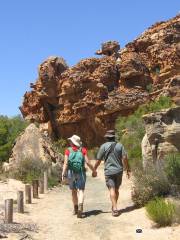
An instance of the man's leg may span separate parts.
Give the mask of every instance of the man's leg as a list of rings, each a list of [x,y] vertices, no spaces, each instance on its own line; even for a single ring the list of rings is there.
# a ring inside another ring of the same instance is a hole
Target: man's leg
[[[123,173],[121,171],[120,173],[116,175],[114,179],[115,183],[115,187],[116,197],[116,202],[118,202],[119,196],[119,189],[121,185],[122,181],[122,177]]]
[[[112,203],[112,210],[115,211],[117,210],[117,200],[116,191],[114,187],[109,187],[110,199]]]
[[[115,188],[116,198],[116,202],[118,202],[119,194],[119,188]]]
[[[119,195],[117,190],[118,188],[116,186],[116,176],[114,175],[109,175],[111,176],[106,176],[106,184],[109,190],[111,203],[112,203],[112,215],[114,216],[118,216],[119,214],[117,208],[117,202]]]
[[[108,175],[110,176],[105,176],[106,182],[106,186],[108,187],[110,195],[110,199],[112,203],[112,210],[117,210],[117,200],[116,191],[116,187],[114,175]]]

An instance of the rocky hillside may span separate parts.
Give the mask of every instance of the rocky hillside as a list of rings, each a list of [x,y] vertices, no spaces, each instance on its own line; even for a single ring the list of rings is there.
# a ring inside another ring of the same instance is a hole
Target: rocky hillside
[[[163,159],[170,153],[175,152],[180,152],[180,107],[177,107],[173,108],[167,109],[154,113],[147,114],[143,116],[143,121],[144,119],[145,125],[146,133],[142,141],[142,151],[143,163],[144,167],[149,166],[147,165],[152,163],[156,164],[160,164]]]
[[[35,84],[31,84],[32,92],[25,92],[23,104],[20,109],[24,117],[32,121],[36,121],[42,124],[46,123],[48,132],[55,137],[61,137],[65,138],[75,133],[80,134],[84,142],[89,146],[100,144],[106,129],[114,127],[115,121],[118,115],[127,115],[131,113],[141,104],[147,102],[156,98],[160,95],[168,95],[172,97],[176,103],[180,102],[180,36],[180,17],[179,15],[168,21],[156,23],[131,43],[127,44],[125,48],[121,49],[117,41],[112,41],[102,44],[102,48],[95,53],[102,56],[99,58],[90,58],[81,60],[78,64],[69,68],[62,58],[55,57],[51,57],[41,64],[39,68],[39,75]]]

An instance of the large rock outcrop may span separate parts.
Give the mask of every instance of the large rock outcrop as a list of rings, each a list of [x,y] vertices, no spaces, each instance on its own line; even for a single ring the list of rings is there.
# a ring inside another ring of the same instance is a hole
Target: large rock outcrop
[[[57,163],[62,166],[62,156],[57,152],[55,150],[50,139],[47,134],[47,132],[36,127],[36,125],[32,123],[25,130],[21,135],[17,138],[13,148],[11,156],[9,160],[9,164],[8,168],[12,168],[16,166],[21,160],[26,159],[41,160],[45,163],[50,165],[53,163],[51,162]]]
[[[171,96],[178,104],[180,97],[179,89],[180,67],[180,47],[179,43],[180,37],[180,15],[166,22],[161,22],[152,26],[139,37],[124,48],[120,50],[120,46],[117,41],[112,41],[102,44],[102,49],[95,53],[103,56],[100,58],[90,58],[82,60],[76,65],[68,68],[65,62],[62,58],[52,57],[48,59],[40,65],[38,79],[35,84],[31,84],[32,92],[25,92],[23,104],[20,109],[25,118],[42,123],[48,123],[48,132],[56,138],[66,138],[73,134],[77,134],[81,136],[85,144],[91,146],[99,144],[103,141],[103,136],[107,128],[113,128],[118,114],[127,115],[131,113],[140,105],[163,94]]]
[[[163,161],[164,157],[173,152],[180,152],[180,107],[176,107],[174,108],[168,109],[158,112],[145,115],[143,117],[145,123],[145,127],[146,133],[142,141],[142,151],[143,163],[144,167],[148,166],[149,163],[157,163]]]

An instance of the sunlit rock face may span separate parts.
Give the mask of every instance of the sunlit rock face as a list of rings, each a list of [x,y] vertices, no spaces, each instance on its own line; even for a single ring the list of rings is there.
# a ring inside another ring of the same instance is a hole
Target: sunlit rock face
[[[47,123],[49,133],[55,138],[66,138],[74,134],[80,135],[84,143],[89,146],[95,146],[101,143],[106,130],[113,128],[118,115],[126,115],[130,114],[140,105],[156,98],[160,95],[164,95],[171,96],[177,104],[180,102],[180,44],[180,15],[168,21],[157,23],[148,29],[141,35],[131,43],[127,44],[125,48],[121,49],[119,43],[115,41],[110,41],[102,44],[102,48],[95,53],[102,57],[84,59],[72,67],[68,67],[63,58],[51,57],[42,63],[39,68],[39,75],[37,81],[31,85],[32,91],[25,93],[23,102],[20,110],[25,118],[42,123]]]
[[[9,161],[8,166],[9,164],[9,169],[17,167],[19,162],[23,160],[36,160],[34,161],[42,160],[46,165],[54,163],[58,164],[62,169],[63,156],[53,147],[53,144],[51,140],[48,136],[48,132],[41,127],[39,129],[35,124],[31,123],[18,137],[16,140],[12,149],[12,152]]]
[[[163,110],[155,113],[151,113],[143,116],[143,117],[145,124],[146,133],[142,141],[142,149],[143,163],[144,167],[148,166],[151,163],[157,164],[159,163],[160,164],[168,154],[176,152],[180,152],[180,107],[174,107],[174,108]]]

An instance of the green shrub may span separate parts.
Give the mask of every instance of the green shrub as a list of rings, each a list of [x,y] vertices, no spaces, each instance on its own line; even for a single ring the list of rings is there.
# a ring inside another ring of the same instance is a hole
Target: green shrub
[[[88,154],[89,159],[93,159],[92,160],[96,159],[99,148],[98,147],[94,147],[96,148],[89,149]]]
[[[169,180],[171,184],[180,185],[180,153],[175,153],[177,154],[170,154],[170,155],[166,157],[165,162],[165,171]]]
[[[64,152],[67,146],[67,141],[64,139],[60,139],[56,141],[53,143],[53,145],[54,149],[60,153],[64,155]]]
[[[146,89],[149,93],[153,92],[153,85],[152,84],[148,84],[146,87]]]
[[[15,140],[20,133],[27,127],[28,123],[24,121],[21,117],[22,116],[18,116],[11,118],[9,118],[5,116],[0,116],[0,162],[2,162],[8,160],[11,153],[11,150],[13,146]]]
[[[51,188],[58,185],[60,181],[60,178],[58,178],[54,176],[50,176],[48,179],[48,187]]]
[[[48,178],[48,187],[50,188],[56,186],[60,183],[62,170],[61,166],[57,163],[58,164],[54,164],[56,165],[52,166],[51,170],[51,173],[49,177]]]
[[[166,176],[163,171],[163,169],[160,170],[155,168],[155,166],[149,166],[147,170],[143,170],[142,167],[136,168],[133,173],[133,184],[134,184],[132,192],[132,199],[136,206],[140,207],[145,205],[146,203],[152,199],[157,196],[164,196],[170,193],[170,185]]]
[[[167,226],[172,224],[174,214],[175,210],[175,208],[174,204],[168,201],[166,201],[162,198],[155,198],[155,199],[149,202],[146,206],[146,210],[148,214],[149,218],[158,224],[158,226]]]
[[[13,169],[10,173],[10,177],[12,177],[19,180],[23,181],[25,183],[32,183],[32,180],[37,179],[38,179],[42,176],[45,169],[45,167],[43,163],[40,159],[23,159],[17,163],[16,168]]]
[[[140,106],[133,114],[126,117],[119,116],[119,117],[116,122],[116,124],[117,140],[121,141],[128,153],[129,161],[132,168],[133,168],[135,164],[136,166],[138,162],[142,164],[141,155],[141,145],[142,139],[145,133],[145,129],[143,119],[142,121],[142,116],[145,114],[158,111],[167,108],[172,107],[172,102],[170,98],[168,97],[161,96],[158,100],[149,103],[145,105]]]
[[[174,202],[175,208],[174,221],[176,223],[180,224],[180,204],[179,199],[177,199],[179,200]]]

